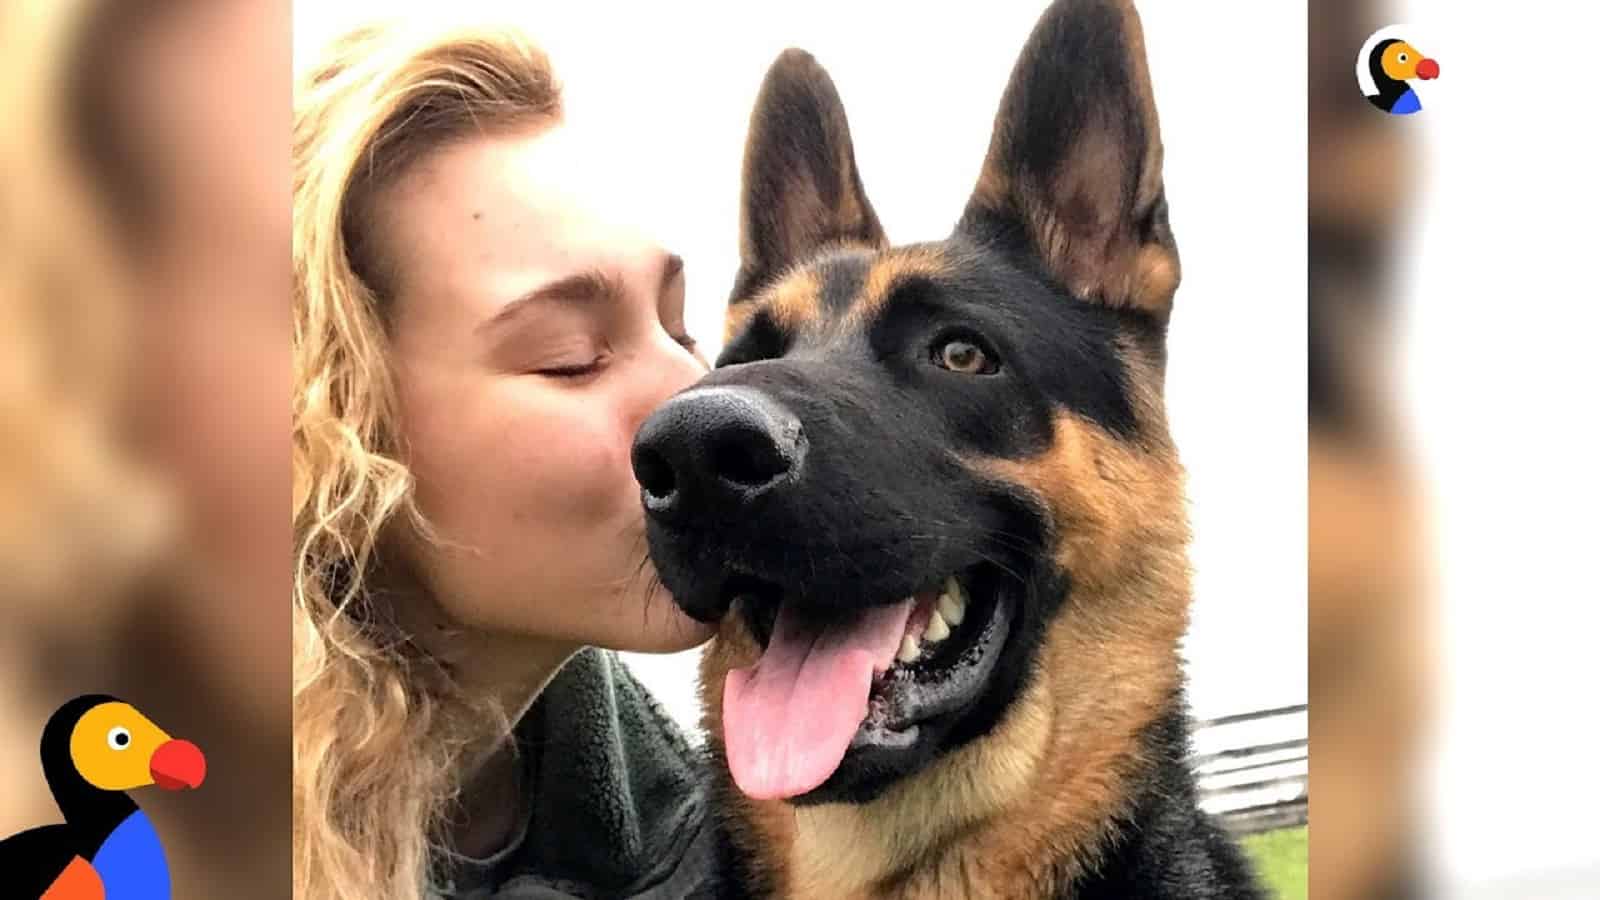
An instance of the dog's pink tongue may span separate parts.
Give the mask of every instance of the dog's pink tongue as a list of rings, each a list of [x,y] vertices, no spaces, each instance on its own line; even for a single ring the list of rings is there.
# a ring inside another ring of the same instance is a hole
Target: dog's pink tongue
[[[886,670],[894,661],[913,603],[909,601],[869,610],[846,622],[818,626],[804,621],[786,606],[780,609],[768,647],[755,667],[729,671],[725,685],[723,715],[727,761],[736,785],[753,799],[780,799],[804,794],[825,782],[837,768],[865,716],[874,672]]]

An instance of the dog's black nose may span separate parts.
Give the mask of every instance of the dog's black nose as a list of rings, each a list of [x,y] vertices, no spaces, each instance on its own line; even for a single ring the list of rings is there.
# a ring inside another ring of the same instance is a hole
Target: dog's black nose
[[[801,470],[806,444],[799,420],[781,404],[754,388],[714,386],[689,390],[669,400],[646,420],[635,437],[631,464],[642,491],[647,513],[666,521],[705,514],[736,514],[756,498],[793,479]]]

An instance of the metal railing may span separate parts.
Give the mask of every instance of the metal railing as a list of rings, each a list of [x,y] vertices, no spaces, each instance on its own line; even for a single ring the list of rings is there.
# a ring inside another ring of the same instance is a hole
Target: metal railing
[[[1232,833],[1244,834],[1306,824],[1308,818],[1309,754],[1306,705],[1302,704],[1193,722],[1195,754],[1191,757],[1203,808]]]

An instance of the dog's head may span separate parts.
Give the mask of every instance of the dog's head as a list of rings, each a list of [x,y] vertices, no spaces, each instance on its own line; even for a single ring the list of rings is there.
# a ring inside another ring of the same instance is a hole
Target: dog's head
[[[976,189],[948,240],[892,248],[861,186],[844,111],[829,77],[808,54],[788,50],[770,68],[752,118],[744,166],[742,260],[727,315],[728,340],[714,373],[658,410],[639,431],[633,460],[647,510],[650,553],[665,584],[689,615],[724,625],[704,668],[708,728],[742,791],[755,799],[861,802],[996,733],[1049,666],[1053,693],[1083,692],[1049,704],[1052,720],[1078,715],[1085,725],[1108,704],[1146,701],[1119,679],[1166,667],[1183,626],[1180,479],[1161,405],[1166,326],[1180,271],[1160,176],[1162,151],[1138,21],[1124,3],[1059,2],[1043,16],[1012,72]]]

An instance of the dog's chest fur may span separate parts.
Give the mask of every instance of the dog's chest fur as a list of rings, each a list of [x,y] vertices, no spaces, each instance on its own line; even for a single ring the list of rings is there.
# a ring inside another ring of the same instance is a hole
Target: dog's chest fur
[[[1263,897],[1244,856],[1225,833],[1199,809],[1193,778],[1182,758],[1188,753],[1184,714],[1175,709],[1146,728],[1141,744],[1158,759],[1125,785],[1133,802],[1088,834],[1052,833],[1026,808],[977,826],[959,822],[933,838],[937,846],[910,847],[909,864],[888,862],[908,848],[906,838],[914,832],[928,841],[927,823],[900,823],[905,830],[898,837],[885,820],[873,821],[848,806],[813,810],[803,817],[776,808],[752,809],[729,823],[747,840],[754,831],[765,845],[754,853],[738,849],[726,829],[721,839],[731,878],[722,897],[758,900],[971,900],[976,897],[1015,900],[1255,900]],[[768,855],[779,847],[782,860]]]

